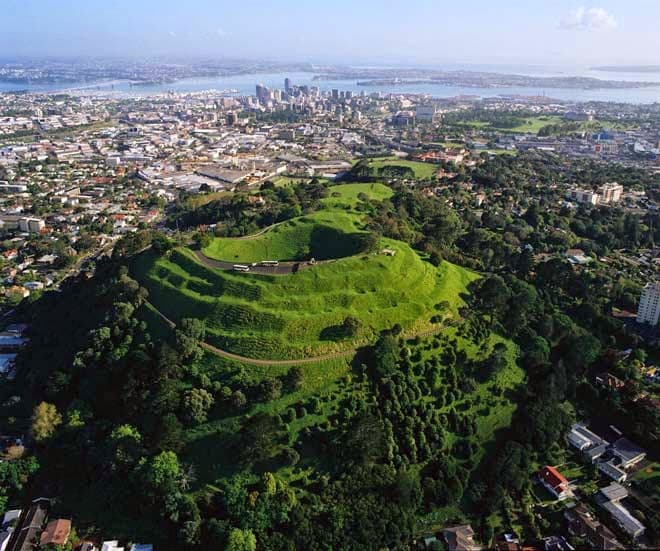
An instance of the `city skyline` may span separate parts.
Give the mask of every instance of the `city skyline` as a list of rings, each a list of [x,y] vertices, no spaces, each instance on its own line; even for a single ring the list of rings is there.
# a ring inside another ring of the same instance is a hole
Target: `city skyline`
[[[612,0],[590,3],[565,0],[531,7],[515,0],[495,4],[480,0],[465,5],[418,0],[379,3],[369,0],[358,4],[340,0],[327,5],[310,4],[297,0],[287,0],[274,5],[252,0],[238,4],[225,1],[195,0],[184,5],[170,0],[133,3],[121,0],[102,10],[96,4],[77,0],[54,1],[8,0],[0,27],[0,49],[4,56],[98,56],[121,57],[177,56],[182,57],[266,58],[288,62],[410,64],[523,64],[559,66],[606,64],[659,64],[660,38],[655,31],[660,15],[660,5],[650,0],[634,0],[625,4]]]

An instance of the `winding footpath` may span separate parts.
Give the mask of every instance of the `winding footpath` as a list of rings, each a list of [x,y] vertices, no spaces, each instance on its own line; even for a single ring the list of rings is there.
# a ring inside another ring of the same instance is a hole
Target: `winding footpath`
[[[200,346],[212,354],[222,358],[233,360],[253,365],[262,366],[270,366],[274,365],[289,366],[310,364],[328,360],[346,358],[353,356],[357,352],[357,348],[353,348],[345,351],[310,357],[300,359],[280,360],[271,360],[251,358],[232,353],[214,346],[206,342],[201,342]],[[176,324],[151,303],[147,301],[148,306],[172,329],[176,328]]]
[[[329,360],[349,358],[357,354],[358,348],[354,347],[345,351],[298,359],[282,360],[273,360],[250,358],[236,354],[227,351],[216,347],[206,342],[201,342],[200,346],[207,351],[215,356],[252,365],[263,366],[291,366],[311,364]],[[147,301],[147,305],[172,329],[176,328],[176,324],[151,303]],[[421,337],[430,336],[439,333],[445,326],[405,336],[408,338]]]

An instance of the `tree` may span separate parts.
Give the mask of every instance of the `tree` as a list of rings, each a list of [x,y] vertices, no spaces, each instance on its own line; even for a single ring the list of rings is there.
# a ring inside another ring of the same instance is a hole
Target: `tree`
[[[34,456],[24,459],[18,459],[10,461],[0,461],[0,511],[6,511],[8,499],[14,497],[14,494],[21,491],[28,478],[38,470],[39,464]]]
[[[391,335],[385,335],[380,337],[374,347],[374,366],[376,375],[380,377],[384,377],[389,375],[397,368],[399,352],[399,346],[396,338]]]
[[[265,401],[270,401],[275,400],[281,397],[282,391],[282,384],[281,380],[273,377],[268,377],[263,380],[259,386],[260,390],[262,396]]]
[[[207,232],[198,231],[200,232],[194,233],[193,240],[198,249],[202,249],[206,248],[211,244],[212,240],[212,236]]]
[[[181,471],[181,467],[177,455],[171,451],[163,451],[152,458],[148,464],[147,473],[146,471],[147,480],[151,487],[156,490],[164,491],[168,488],[172,488],[177,486]]]
[[[109,439],[109,443],[112,448],[113,456],[113,466],[116,468],[132,465],[138,458],[143,450],[141,445],[142,439],[141,435],[137,429],[131,425],[125,424],[115,428],[110,435]]]
[[[491,322],[502,314],[510,297],[511,292],[501,277],[497,275],[493,275],[483,280],[480,285],[478,291],[478,297],[480,302],[481,310],[490,314],[491,318]]]
[[[169,412],[161,420],[155,435],[157,447],[162,450],[169,450],[177,452],[182,449],[185,442],[185,435],[183,426],[175,414]]]
[[[176,347],[183,359],[187,361],[192,362],[199,360],[204,352],[199,345],[204,340],[205,334],[205,324],[203,320],[192,318],[184,318],[181,322],[180,326],[175,333]]]
[[[348,337],[356,337],[358,334],[362,324],[361,324],[360,320],[353,316],[347,316],[344,320],[342,324],[342,330],[344,334]]]
[[[377,233],[373,232],[363,233],[359,238],[359,251],[365,253],[369,253],[374,252],[379,249],[380,241],[380,237]]]
[[[32,418],[32,435],[36,441],[42,441],[52,436],[57,428],[62,422],[62,416],[58,412],[55,405],[46,402],[42,402],[35,407]]]
[[[525,351],[525,360],[532,368],[547,363],[550,353],[550,347],[548,341],[542,337],[536,335],[528,344]]]
[[[300,390],[304,384],[305,374],[304,370],[298,366],[293,366],[287,374],[287,382],[291,389],[296,390]]]
[[[253,462],[262,460],[272,456],[279,434],[279,428],[277,420],[273,417],[264,413],[258,413],[247,420],[241,432],[242,454],[244,462]]]
[[[206,421],[208,412],[211,407],[214,403],[214,398],[206,389],[191,389],[185,393],[183,403],[185,415],[191,421],[198,424]]]
[[[256,538],[252,531],[248,529],[243,530],[237,528],[233,528],[230,533],[225,551],[256,551]]]
[[[232,393],[230,401],[232,406],[237,409],[241,409],[247,405],[247,399],[244,393],[240,390],[236,390],[236,391]]]

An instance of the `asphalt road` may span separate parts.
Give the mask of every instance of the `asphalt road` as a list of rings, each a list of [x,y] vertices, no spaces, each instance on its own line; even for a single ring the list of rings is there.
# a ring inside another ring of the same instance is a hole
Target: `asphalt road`
[[[298,262],[280,262],[278,266],[269,267],[263,266],[254,266],[242,263],[250,266],[249,273],[264,275],[289,275],[306,268],[312,267],[313,265],[304,261]],[[229,262],[211,259],[207,257],[199,250],[193,251],[199,262],[210,268],[228,271],[233,271],[234,264],[242,264],[239,262]],[[315,263],[319,264],[320,262]]]

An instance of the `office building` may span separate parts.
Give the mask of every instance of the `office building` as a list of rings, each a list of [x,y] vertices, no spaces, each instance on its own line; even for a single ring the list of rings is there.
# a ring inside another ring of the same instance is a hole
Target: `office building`
[[[435,106],[431,105],[418,105],[416,108],[416,119],[420,122],[431,123],[435,122],[437,111]]]
[[[658,324],[660,313],[660,281],[650,282],[644,287],[641,295],[637,315],[637,323],[647,323],[654,326]]]
[[[572,189],[567,192],[566,197],[567,199],[581,203],[596,205],[598,204],[600,199],[600,195],[590,190]]]
[[[613,183],[607,183],[600,187],[599,191],[601,203],[615,203],[620,201],[623,190],[623,186],[615,182]]]

